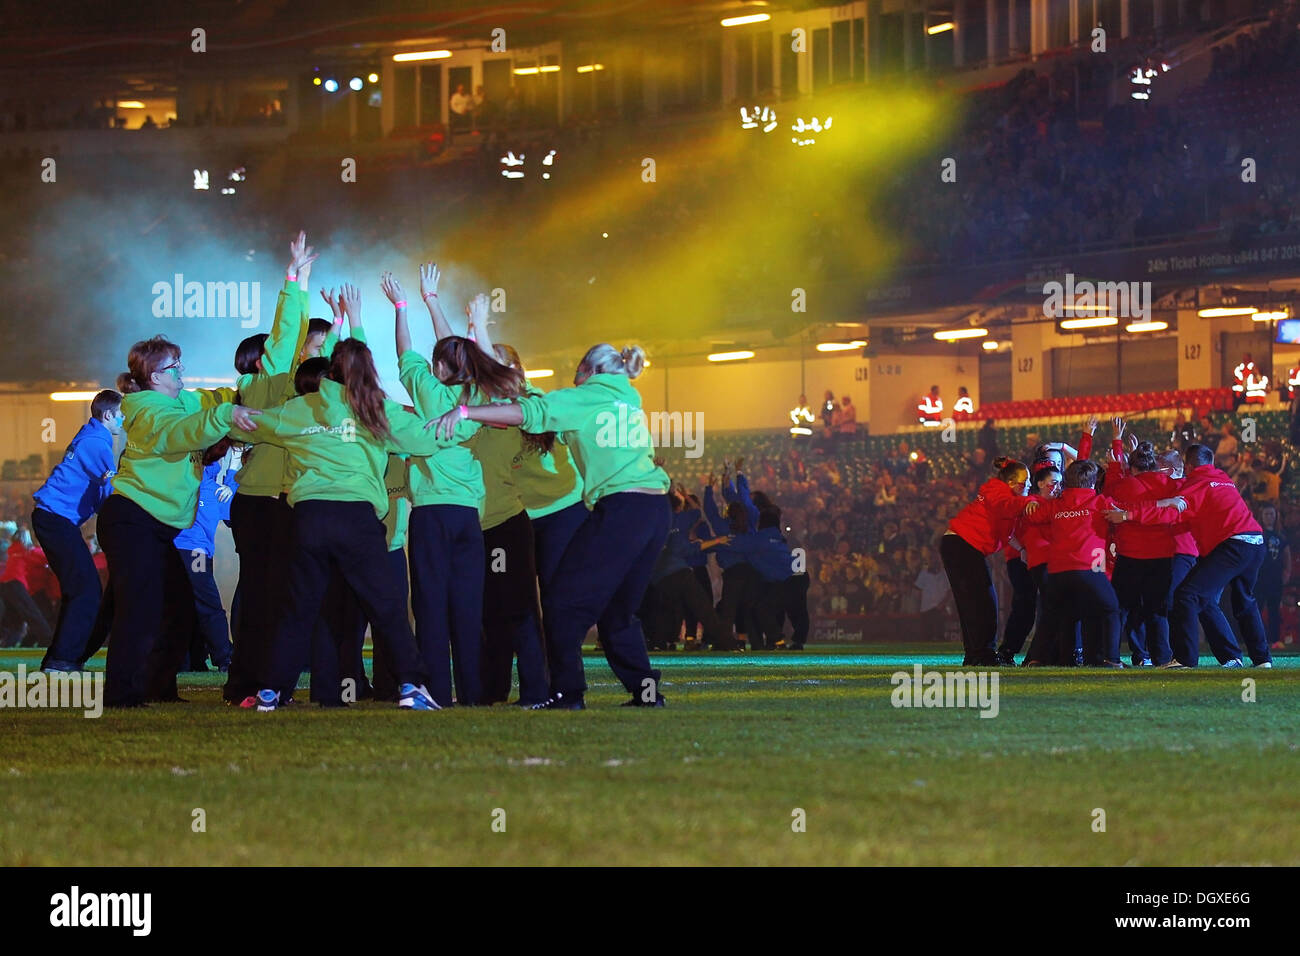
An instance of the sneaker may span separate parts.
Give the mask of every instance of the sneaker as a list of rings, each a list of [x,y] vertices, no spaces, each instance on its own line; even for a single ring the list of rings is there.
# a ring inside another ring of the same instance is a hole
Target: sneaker
[[[1173,660],[1165,664],[1160,665],[1160,669],[1190,669],[1188,666],[1176,660]]]
[[[275,711],[280,705],[280,693],[269,689],[264,689],[259,691],[255,698],[255,705],[258,712],[268,712]],[[247,705],[247,700],[242,706]]]
[[[535,711],[542,710],[565,710],[576,711],[585,709],[585,704],[582,695],[566,695],[557,691],[545,701],[535,704],[528,708]]]
[[[1015,667],[1016,665],[1014,654],[998,651],[996,654],[996,666]]]
[[[55,659],[51,659],[41,665],[41,670],[47,672],[78,672],[83,669],[74,662]]]
[[[623,707],[637,707],[660,708],[666,707],[666,701],[663,695],[658,695],[653,702],[648,703],[641,700],[639,696],[635,696],[619,706]]]
[[[1135,666],[1144,667],[1153,667],[1153,661],[1149,658],[1143,658],[1140,662],[1136,663]]]
[[[237,704],[242,709],[251,709],[257,705],[257,699],[256,695],[246,697]],[[226,701],[227,705],[235,703],[232,701]]]
[[[1107,668],[1118,669],[1123,669],[1127,666],[1121,661],[1117,661],[1103,660],[1099,666]]]
[[[1037,667],[1050,666],[1041,661],[1028,659],[1023,662],[1022,667]]]
[[[418,686],[408,683],[400,684],[398,692],[398,704],[399,708],[425,711],[438,710],[442,709],[438,703],[434,700],[423,685]]]
[[[1233,658],[1221,664],[1221,667],[1225,669],[1243,668],[1245,663],[1239,658]]]
[[[1271,669],[1273,666],[1272,660],[1259,663],[1252,665],[1255,667],[1267,669]]]

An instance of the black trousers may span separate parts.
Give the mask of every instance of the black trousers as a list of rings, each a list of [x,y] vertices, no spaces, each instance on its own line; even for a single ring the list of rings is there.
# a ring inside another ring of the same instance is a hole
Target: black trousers
[[[105,706],[135,706],[150,700],[178,700],[176,677],[188,650],[188,620],[174,616],[193,607],[194,597],[180,552],[173,546],[177,529],[161,522],[122,494],[111,495],[101,508],[97,525],[98,538],[109,563],[114,612],[106,667]]]
[[[995,647],[997,638],[998,621],[997,600],[987,559],[982,553],[956,534],[945,534],[940,540],[940,554],[949,580],[962,630],[964,652],[963,666],[989,666],[997,663]]]
[[[650,680],[657,695],[661,673],[650,666],[645,640],[636,615],[669,531],[671,512],[667,496],[626,491],[601,498],[567,547],[546,599],[544,618],[548,632],[552,691],[579,697],[587,690],[581,652],[582,641],[594,623],[598,628],[607,662],[626,689],[640,700]]]
[[[543,702],[548,694],[549,683],[543,642],[532,524],[526,513],[522,512],[482,533],[484,576],[482,610],[482,702],[488,704],[509,700],[512,661],[517,660],[519,683],[519,702],[526,705]]]
[[[36,508],[31,515],[32,530],[46,557],[48,563],[59,583],[62,599],[51,642],[41,666],[54,661],[73,663],[80,662],[86,648],[102,596],[102,589],[97,569],[79,527],[68,519],[42,508]]]
[[[201,637],[208,656],[216,667],[228,667],[232,653],[228,621],[214,574],[213,557],[204,555],[202,563],[189,552],[180,551],[194,595],[193,606],[196,628]],[[194,664],[202,664],[201,656]]]
[[[647,635],[651,644],[665,644],[675,642],[684,622],[691,615],[704,625],[704,642],[715,649],[728,649],[734,646],[731,636],[714,609],[711,596],[702,589],[691,568],[683,568],[662,578],[649,590],[654,591],[652,635]],[[688,629],[688,636],[694,633]]]
[[[292,547],[293,512],[284,495],[275,498],[237,494],[231,503],[231,527],[234,544],[240,560],[238,620],[234,629],[237,635],[223,696],[225,700],[237,703],[261,689],[257,676],[269,670],[268,654],[285,610],[284,584],[286,570],[293,560]],[[291,694],[293,686],[275,689]]]
[[[691,572],[703,593],[707,596],[710,608],[715,608],[712,583],[706,564],[689,567]],[[689,609],[687,607],[684,621],[687,638],[692,637],[696,634],[698,625],[704,622]]]
[[[310,651],[311,671],[309,700],[328,707],[372,697],[372,690],[364,669],[363,647],[367,621],[359,601],[338,568],[332,566],[327,588],[314,626]]]
[[[1169,640],[1169,599],[1173,570],[1173,558],[1143,559],[1120,555],[1116,559],[1112,582],[1123,616],[1123,632],[1129,644],[1133,665],[1139,665],[1143,659],[1150,658],[1156,667],[1168,663],[1172,656]]]
[[[762,638],[755,635],[754,608],[760,579],[756,570],[746,562],[723,569],[722,592],[717,608],[717,612],[724,626],[729,629],[733,629],[738,638],[747,635],[752,638],[751,644],[762,645]]]
[[[1256,599],[1261,608],[1265,623],[1267,642],[1271,646],[1281,641],[1281,609],[1282,591],[1280,586],[1271,586],[1265,587],[1257,586]]]
[[[1068,663],[1060,659],[1061,638],[1060,633],[1061,621],[1058,615],[1045,612],[1044,603],[1041,599],[1038,603],[1032,639],[1026,655],[1026,660],[1046,665],[1055,665]],[[1046,571],[1046,562],[1029,569],[1037,593],[1041,596],[1045,585]]]
[[[456,505],[425,505],[412,509],[408,538],[412,605],[415,618],[415,632],[424,665],[430,676],[429,692],[442,707],[451,706],[453,699],[453,663],[456,703],[473,706],[483,701],[481,656],[484,576],[484,538],[476,508]]]
[[[1060,656],[1072,655],[1074,650],[1073,621],[1078,619],[1083,625],[1084,663],[1095,666],[1107,662],[1120,662],[1121,616],[1119,603],[1112,586],[1104,572],[1084,571],[1067,571],[1046,575],[1043,600],[1060,618],[1071,622],[1062,630],[1066,637],[1060,651]]]
[[[311,500],[299,502],[293,509],[292,561],[288,570],[288,603],[273,642],[265,669],[257,674],[260,687],[283,691],[295,687],[315,629],[314,625],[330,581],[331,569],[338,569],[378,634],[389,643],[397,682],[420,685],[428,682],[409,623],[405,590],[390,574],[385,529],[369,502]],[[337,667],[337,652],[332,659],[316,641],[311,654],[313,671]]]
[[[1265,556],[1264,546],[1230,538],[1199,559],[1175,592],[1171,616],[1175,657],[1185,665],[1196,666],[1200,660],[1196,629],[1198,617],[1205,630],[1206,640],[1220,663],[1241,656],[1241,650],[1218,604],[1223,589],[1230,589],[1233,611],[1253,662],[1257,664],[1272,660],[1254,592],[1256,580]]]
[[[1038,599],[1037,586],[1024,561],[1018,557],[1007,561],[1007,572],[1013,590],[1011,611],[1004,629],[1002,640],[999,648],[1002,653],[1013,657],[1020,652],[1034,625],[1037,613]]]
[[[53,635],[49,621],[32,596],[19,580],[0,582],[0,599],[3,609],[2,621],[5,635],[4,646],[19,643],[18,635],[24,622],[28,624],[27,635],[21,639],[24,646],[50,646]]]
[[[111,577],[104,589],[88,639],[87,644],[78,660],[79,664],[83,665],[101,649],[108,641],[115,612],[112,583]]]

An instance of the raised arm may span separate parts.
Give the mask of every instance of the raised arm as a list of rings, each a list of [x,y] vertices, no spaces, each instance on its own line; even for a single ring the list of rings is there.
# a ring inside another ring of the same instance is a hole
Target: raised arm
[[[364,342],[364,334],[361,330],[361,294],[359,288],[350,284],[344,284],[341,289],[339,298],[343,312],[348,321],[351,337],[359,338]]]
[[[433,323],[436,342],[455,334],[446,318],[438,301],[438,286],[441,273],[433,262],[420,265],[420,288],[422,297],[429,311]]]
[[[340,339],[344,318],[341,299],[333,288],[328,293],[322,288],[321,293],[322,297],[330,307],[333,318],[332,328],[326,337],[321,349],[320,355],[327,358],[331,357],[334,347]]]
[[[489,318],[490,312],[490,297],[485,293],[479,293],[466,305],[466,312],[468,319],[467,333],[470,338],[474,339],[482,352],[495,361],[496,357],[489,329],[491,322]]]
[[[311,247],[306,245],[305,232],[300,232],[290,245],[291,258],[286,270],[286,284],[279,296],[270,333],[264,345],[262,360],[262,372],[268,376],[291,371],[301,350],[306,331],[305,306],[305,290],[312,263],[318,257]]]
[[[395,345],[399,359],[404,354],[412,350],[412,344],[407,315],[407,303],[406,296],[400,282],[389,272],[384,272],[381,277],[381,286],[385,294],[394,305],[395,313]]]

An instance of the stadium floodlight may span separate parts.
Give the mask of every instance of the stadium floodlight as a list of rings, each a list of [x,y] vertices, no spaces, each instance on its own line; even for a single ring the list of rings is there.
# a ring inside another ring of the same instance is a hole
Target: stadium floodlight
[[[767,21],[771,19],[770,15],[765,13],[740,16],[722,19],[719,24],[724,27],[729,27],[755,23]]]
[[[552,377],[555,373],[553,369],[545,368],[539,369],[531,369],[526,372],[526,376],[528,379]]]
[[[1080,318],[1068,319],[1060,321],[1060,328],[1068,330],[1076,330],[1114,326],[1118,324],[1118,318],[1111,316],[1095,316]]]
[[[604,65],[599,63],[595,63],[593,64],[589,64],[577,67],[577,73],[589,73],[595,71],[604,71]]]
[[[982,343],[982,348],[986,351],[996,351],[999,347],[1000,343],[995,340],[987,340]]]
[[[318,86],[322,85],[322,81],[321,77],[317,76],[313,78],[313,85]]]
[[[93,400],[99,392],[93,391],[56,391],[49,394],[49,400],[56,402],[88,402]]]
[[[865,347],[868,343],[864,340],[854,340],[847,342],[829,342],[819,343],[815,346],[817,351],[827,353],[832,352],[849,351]]]
[[[144,109],[146,105],[142,102],[137,100],[123,100],[117,102],[117,108],[122,109]]]
[[[326,92],[332,93],[337,91],[339,87],[337,81],[331,77],[324,82],[323,87]]]
[[[951,21],[947,21],[927,28],[928,35],[935,35],[946,32],[951,31],[955,29],[955,24]]]
[[[734,351],[712,353],[707,356],[708,361],[713,362],[722,362],[746,360],[755,357],[755,352],[748,350],[738,350]]]
[[[790,435],[803,436],[810,436],[814,433],[811,429],[801,426],[792,426],[789,430]]]
[[[448,58],[452,56],[452,51],[448,50],[434,50],[430,51],[421,51],[395,54],[392,59],[396,62],[409,62]]]
[[[540,72],[540,68],[535,66],[531,67],[517,68],[513,70],[513,75],[535,75]]]
[[[1168,329],[1168,323],[1163,321],[1149,321],[1147,322],[1137,322],[1131,323],[1125,326],[1125,331],[1131,333],[1137,333],[1161,331]]]
[[[1289,313],[1286,310],[1278,311],[1258,312],[1252,315],[1252,321],[1261,322],[1282,320],[1289,317]]]
[[[963,329],[956,329],[940,330],[933,333],[935,339],[941,341],[955,341],[964,339],[984,337],[988,335],[988,330],[984,328],[967,328]]]
[[[349,82],[349,88],[354,91],[360,91],[363,87],[363,80],[359,77],[352,77]]]
[[[372,84],[378,83],[380,78],[378,74],[373,72],[368,74],[367,81]]]
[[[1259,310],[1253,307],[1245,306],[1239,307],[1217,307],[1205,308],[1198,310],[1198,317],[1205,318],[1211,318],[1250,315],[1256,314]]]

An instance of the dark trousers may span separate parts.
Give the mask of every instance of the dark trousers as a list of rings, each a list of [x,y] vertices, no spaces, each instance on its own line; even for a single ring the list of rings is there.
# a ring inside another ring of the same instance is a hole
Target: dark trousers
[[[113,596],[112,582],[110,578],[103,592],[86,646],[78,660],[79,664],[83,665],[101,649],[108,640],[115,612],[115,602]]]
[[[428,690],[441,707],[451,706],[453,698],[453,664],[456,703],[473,706],[482,702],[481,650],[484,583],[484,538],[476,508],[456,505],[425,505],[412,509],[408,535],[412,608],[414,612],[416,640],[430,680]]]
[[[1281,641],[1281,608],[1282,592],[1280,586],[1263,588],[1257,586],[1256,599],[1261,608],[1265,624],[1267,642],[1271,647]]]
[[[1044,609],[1044,601],[1038,600],[1033,636],[1025,659],[1047,665],[1054,665],[1067,663],[1060,660],[1061,637],[1060,632],[1061,621],[1059,616]],[[1046,562],[1029,569],[1037,592],[1041,597],[1045,586]]]
[[[1043,601],[1072,624],[1064,629],[1067,639],[1060,655],[1072,653],[1074,648],[1073,621],[1078,619],[1083,625],[1084,662],[1091,665],[1120,661],[1121,619],[1120,606],[1113,587],[1104,572],[1084,571],[1068,571],[1046,575]]]
[[[159,521],[122,494],[113,494],[101,508],[97,525],[97,534],[109,564],[114,613],[106,665],[105,706],[135,706],[150,700],[178,700],[176,677],[188,650],[188,620],[174,618],[183,607],[193,608],[194,597],[181,555],[173,544],[177,529]]]
[[[998,625],[997,600],[989,567],[984,555],[956,534],[945,534],[940,540],[940,553],[950,584],[962,631],[964,650],[964,666],[988,666],[997,662],[995,649]]]
[[[688,615],[692,615],[704,625],[704,642],[715,649],[729,649],[734,646],[731,636],[714,609],[710,594],[706,594],[690,568],[683,568],[662,578],[654,584],[655,599],[652,611],[654,622],[651,626],[651,643],[666,644],[675,642],[682,626]],[[688,631],[689,637],[694,631]]]
[[[584,637],[593,624],[598,627],[605,656],[612,670],[627,690],[641,700],[645,688],[644,681],[651,680],[657,695],[661,672],[651,668],[641,628],[635,616],[669,532],[671,511],[667,496],[624,491],[601,498],[572,539],[553,580],[544,609],[550,655],[552,691],[580,697],[586,688],[581,649]]]
[[[541,593],[545,594],[572,537],[587,519],[589,512],[584,503],[580,501],[542,517],[530,519],[533,532],[537,578]]]
[[[216,668],[228,667],[232,653],[228,622],[214,574],[213,557],[204,555],[200,568],[196,570],[199,559],[188,552],[180,551],[182,560],[185,564],[193,595],[197,629],[202,638],[208,655]],[[202,664],[202,658],[192,663]]]
[[[691,566],[690,570],[701,590],[707,596],[711,610],[715,607],[712,583],[706,564]],[[703,622],[687,607],[684,620],[686,631],[686,636],[690,638],[696,635],[697,627]]]
[[[378,630],[371,627],[372,653],[372,692],[376,700],[397,700],[398,683],[393,662],[393,656],[387,642]],[[408,561],[406,552],[402,547],[388,552],[388,563],[389,574],[398,585],[403,594],[408,594]],[[363,641],[366,624],[363,614],[358,633],[358,642]]]
[[[1173,655],[1169,641],[1169,600],[1173,570],[1173,558],[1142,559],[1120,555],[1116,559],[1112,582],[1124,616],[1123,632],[1128,641],[1134,666],[1149,657],[1156,667],[1168,663]]]
[[[1038,597],[1037,586],[1024,561],[1017,557],[1007,561],[1007,572],[1013,590],[1011,611],[1005,627],[999,649],[1004,655],[1013,657],[1020,652],[1034,625],[1037,613]]]
[[[22,623],[27,623],[27,635],[22,638],[23,646],[36,646],[49,647],[53,636],[48,618],[20,580],[0,582],[0,599],[3,603],[3,624],[5,640],[0,643],[7,645],[18,644]]]
[[[368,698],[373,694],[364,670],[363,649],[366,621],[360,602],[337,567],[331,567],[328,585],[313,630],[310,657],[312,663],[309,699],[326,707]]]
[[[762,638],[756,636],[753,612],[759,580],[758,572],[748,563],[739,563],[723,570],[722,593],[716,610],[725,628],[734,630],[738,638],[748,635],[752,638],[751,644],[762,645]]]
[[[102,589],[97,569],[79,527],[66,518],[38,507],[32,513],[31,524],[34,535],[44,552],[48,563],[59,583],[62,599],[51,643],[41,666],[54,661],[76,663],[82,660],[102,595]]]
[[[538,587],[532,524],[526,513],[522,512],[482,533],[484,575],[482,610],[483,651],[482,664],[482,703],[494,703],[509,700],[512,659],[517,659],[520,704],[528,705],[546,700],[549,684],[538,600]]]
[[[337,568],[377,633],[390,644],[394,672],[399,683],[425,684],[427,679],[409,622],[405,592],[390,574],[384,526],[368,502],[308,500],[299,502],[293,509],[292,561],[288,569],[288,603],[268,656],[268,666],[257,675],[259,687],[283,691],[296,686],[325,593],[329,586],[331,569]],[[312,669],[329,670],[329,657],[319,648],[313,648]]]
[[[223,689],[224,700],[237,703],[261,689],[257,676],[269,670],[268,654],[285,608],[284,588],[285,574],[294,557],[291,550],[293,519],[293,510],[283,495],[277,498],[236,494],[231,504],[231,527],[233,540],[240,562],[238,619],[235,628],[238,638],[234,645],[227,681]],[[293,686],[275,689],[292,692]],[[300,625],[314,627],[314,615],[311,624]]]
[[[1198,560],[1174,594],[1172,615],[1174,654],[1186,666],[1196,666],[1200,658],[1195,626],[1199,617],[1211,650],[1221,663],[1241,655],[1230,627],[1217,602],[1224,588],[1230,589],[1233,612],[1253,662],[1257,664],[1272,660],[1254,593],[1255,584],[1265,556],[1264,546],[1229,538]]]

